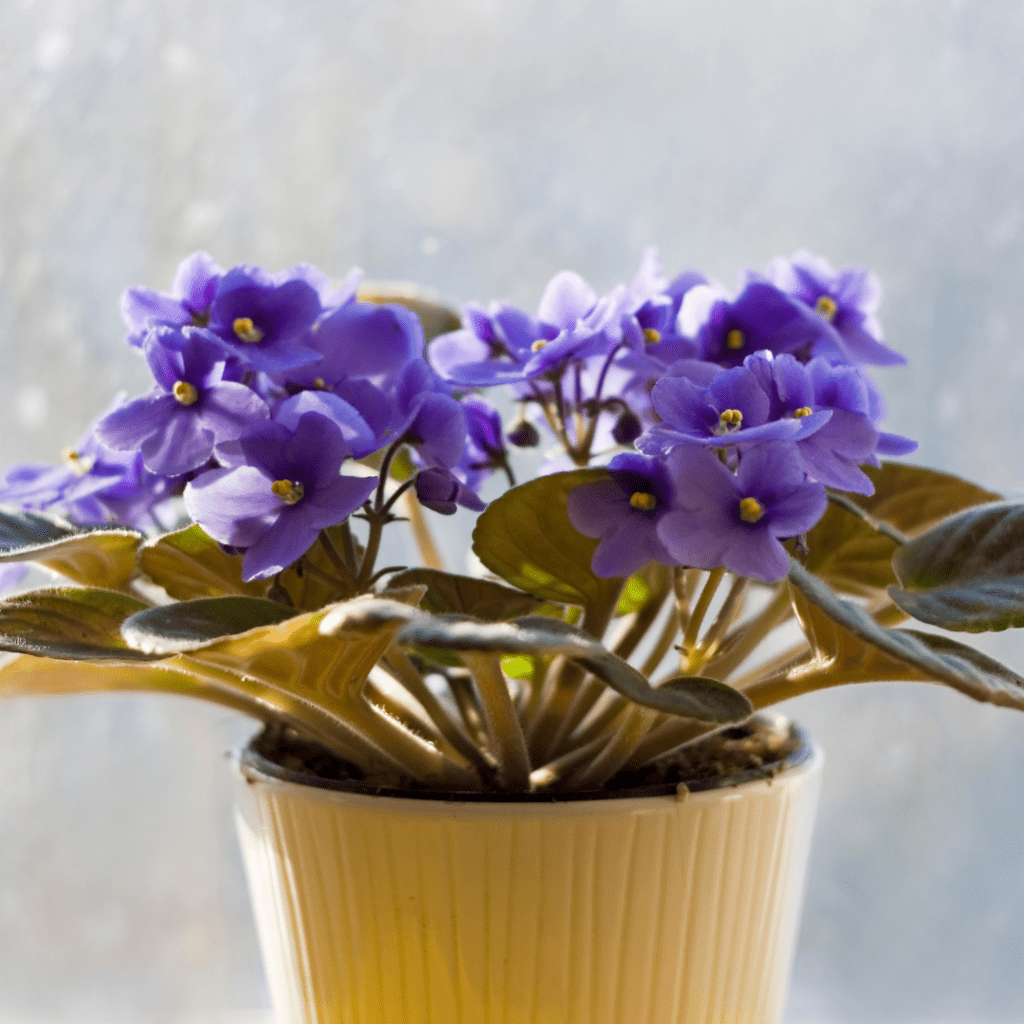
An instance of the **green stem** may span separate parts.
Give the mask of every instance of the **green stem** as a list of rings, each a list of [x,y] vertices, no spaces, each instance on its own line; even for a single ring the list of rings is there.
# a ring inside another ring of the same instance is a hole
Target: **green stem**
[[[724,576],[725,570],[722,566],[710,571],[693,611],[689,618],[683,640],[683,657],[687,658],[696,647],[699,634],[705,616]],[[681,670],[686,675],[686,669],[684,665]]]
[[[518,792],[528,791],[530,784],[530,760],[522,730],[497,656],[478,652],[461,652],[461,656],[471,671],[476,685],[493,755],[497,762],[497,772],[499,781],[505,789]]]
[[[766,636],[792,613],[792,608],[787,586],[784,581],[777,588],[768,604],[748,623],[742,624],[727,636],[716,655],[708,659],[704,666],[705,673],[724,681],[752,653]]]
[[[579,685],[586,673],[576,662],[563,658],[554,658],[544,683],[540,706],[530,725],[529,733],[530,751],[536,761],[543,761],[557,755],[554,742],[576,698]],[[616,586],[603,593],[601,602],[591,602],[585,610],[582,628],[591,636],[600,641],[603,637],[617,605],[625,579],[621,579]]]
[[[670,715],[666,720],[653,728],[635,749],[623,767],[632,770],[641,768],[646,764],[672,753],[687,744],[719,727],[708,723],[692,719],[683,719]]]
[[[397,643],[393,643],[384,656],[384,664],[417,702],[421,705],[435,727],[453,749],[475,767],[483,780],[490,775],[490,767],[477,746],[458,726],[450,717],[439,699],[429,688],[407,654]]]
[[[375,511],[367,511],[369,530],[360,572],[355,582],[357,592],[364,592],[372,576],[375,562],[378,554],[383,532],[383,528],[387,521],[387,514],[382,515]]]
[[[702,664],[706,664],[718,649],[727,631],[742,608],[744,597],[751,581],[746,577],[735,577],[715,621],[707,631],[698,646]]]
[[[873,530],[889,538],[899,545],[907,544],[910,538],[889,523],[876,519],[844,494],[829,490],[827,494],[828,500],[832,503],[855,515]]]
[[[650,708],[634,706],[629,711],[610,742],[602,750],[583,770],[573,776],[573,788],[584,789],[599,788],[619,771],[638,747],[654,723],[658,719],[660,712]]]
[[[658,667],[671,647],[680,630],[679,624],[676,615],[669,614],[655,645],[641,667],[641,672],[648,680]]]
[[[601,736],[581,746],[575,747],[559,757],[536,769],[530,774],[531,791],[539,791],[557,788],[561,781],[566,778],[577,765],[589,760],[607,741],[607,737]]]
[[[405,493],[405,504],[411,528],[419,550],[424,567],[441,570],[445,569],[443,561],[435,545],[421,507],[414,493],[410,491]]]
[[[358,560],[356,554],[355,545],[349,521],[347,517],[340,525],[342,540],[344,558],[349,571],[349,574],[353,580],[358,573]]]

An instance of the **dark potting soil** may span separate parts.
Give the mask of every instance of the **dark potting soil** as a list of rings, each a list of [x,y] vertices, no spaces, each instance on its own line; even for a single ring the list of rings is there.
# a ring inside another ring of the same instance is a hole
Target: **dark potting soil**
[[[593,796],[631,795],[640,790],[670,792],[682,785],[694,791],[736,784],[754,778],[770,778],[782,770],[806,738],[784,718],[756,714],[746,722],[717,731],[640,770],[620,772]],[[390,780],[385,786],[375,779],[368,779],[358,767],[333,753],[321,744],[301,738],[289,729],[270,727],[253,739],[249,748],[257,755],[293,776],[291,781],[322,780],[327,786],[378,794],[443,797],[437,791],[414,780]],[[572,798],[572,791],[550,791],[550,799]],[[509,797],[496,792],[475,794],[476,799]]]

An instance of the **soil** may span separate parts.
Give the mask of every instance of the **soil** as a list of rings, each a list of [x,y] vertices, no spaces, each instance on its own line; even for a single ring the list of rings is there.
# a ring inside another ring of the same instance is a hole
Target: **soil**
[[[745,723],[720,730],[638,771],[619,773],[603,787],[607,794],[653,788],[660,790],[685,788],[694,791],[736,784],[754,777],[770,778],[784,768],[785,762],[800,746],[802,735],[782,716],[755,715]],[[357,766],[339,757],[320,744],[303,739],[290,730],[270,727],[252,741],[251,748],[257,754],[285,770],[340,784],[347,789],[364,789],[369,793],[394,792],[396,788],[414,795],[429,793],[429,788],[410,780],[395,788],[385,787],[367,779]]]

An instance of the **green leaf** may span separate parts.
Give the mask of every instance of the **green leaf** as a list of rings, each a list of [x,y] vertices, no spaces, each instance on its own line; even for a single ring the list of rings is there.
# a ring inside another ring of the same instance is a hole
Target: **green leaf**
[[[501,668],[509,678],[521,680],[532,680],[535,672],[536,658],[526,655],[512,655],[501,658]]]
[[[62,588],[25,592],[0,603],[0,650],[59,659],[82,660],[101,659],[126,660],[146,660],[153,656],[128,647],[121,635],[121,625],[128,617],[148,607],[143,603],[122,593],[99,589]]]
[[[465,614],[488,621],[497,621],[530,614],[536,611],[541,603],[537,598],[491,581],[452,574],[440,570],[425,568],[415,568],[398,573],[390,578],[389,589],[413,585],[425,585],[426,591],[419,605],[425,612]]]
[[[655,562],[649,562],[636,573],[627,579],[619,598],[615,613],[617,617],[641,610],[654,596],[662,594],[669,583],[671,570],[667,567]]]
[[[396,304],[404,306],[417,314],[423,328],[424,340],[429,343],[434,338],[442,334],[457,330],[462,326],[460,317],[454,310],[438,302],[430,291],[408,284],[392,284],[380,282],[367,282],[359,288],[357,298],[361,301],[382,304]]]
[[[874,496],[847,495],[874,518],[890,523],[911,538],[948,516],[967,508],[1000,499],[998,495],[954,476],[902,463],[885,463],[879,468],[863,467],[875,486]],[[810,571],[840,592],[875,598],[896,581],[890,561],[898,544],[876,532],[854,514],[830,504],[821,520],[806,536],[810,553],[805,564]]]
[[[139,611],[124,622],[120,633],[132,649],[162,656],[196,650],[222,638],[243,633],[255,628],[279,623],[298,614],[295,609],[273,601],[247,596],[229,596],[178,602]]]
[[[298,562],[281,573],[281,582],[298,608],[305,611],[317,610],[330,603],[338,601],[342,595],[314,572],[306,572],[306,565],[334,577],[339,576],[322,544],[318,540],[307,551]],[[343,527],[339,524],[325,530],[337,550],[340,554],[343,549]],[[357,556],[361,549],[356,543]]]
[[[585,632],[560,621],[541,616],[524,617],[508,623],[484,623],[462,616],[413,615],[398,635],[399,642],[422,648],[438,647],[449,651],[482,652],[541,657],[564,656],[576,662],[634,703],[663,712],[707,721],[722,722],[740,721],[751,713],[750,701],[742,694],[718,680],[693,677],[673,681],[673,686],[653,688],[640,672],[610,652]]]
[[[789,579],[811,603],[820,609],[841,628],[890,657],[918,671],[918,678],[944,683],[977,700],[1024,710],[1024,678],[987,656],[952,639],[907,629],[889,629],[882,627],[860,606],[838,598],[824,583],[791,558]]]
[[[201,699],[265,720],[269,718],[269,704],[256,695],[221,686],[178,664],[176,659],[153,661],[62,660],[23,654],[0,666],[0,698],[14,697],[63,696],[79,694],[124,692],[170,694]]]
[[[1024,504],[1001,504],[967,511],[948,519],[897,550],[893,558],[893,567],[900,586],[889,586],[889,595],[900,608],[919,620],[951,630],[977,632],[1024,625]]]
[[[545,476],[511,489],[490,504],[478,519],[473,535],[473,549],[486,567],[519,589],[556,602],[582,605],[587,613],[587,628],[598,623],[601,632],[617,602],[623,583],[621,578],[601,579],[592,572],[591,563],[598,541],[578,533],[569,521],[566,509],[567,495],[578,485],[608,478],[605,469],[591,468]]]
[[[163,587],[171,597],[181,601],[230,595],[265,596],[271,582],[263,578],[246,583],[242,579],[242,556],[228,554],[196,524],[185,529],[164,535],[144,545],[139,556],[139,567],[153,582]]]
[[[108,589],[121,589],[135,575],[137,554],[142,534],[134,529],[98,527],[85,529],[75,527],[58,517],[28,511],[0,511],[0,562],[33,562],[44,566],[79,584]]]

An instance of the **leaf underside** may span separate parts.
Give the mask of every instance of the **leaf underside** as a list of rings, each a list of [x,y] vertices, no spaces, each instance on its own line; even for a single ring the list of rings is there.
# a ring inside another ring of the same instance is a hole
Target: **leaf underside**
[[[896,551],[892,563],[899,584],[888,587],[889,596],[903,611],[917,619],[950,630],[976,632],[1024,626],[1024,504],[996,504],[966,511],[945,521]]]

